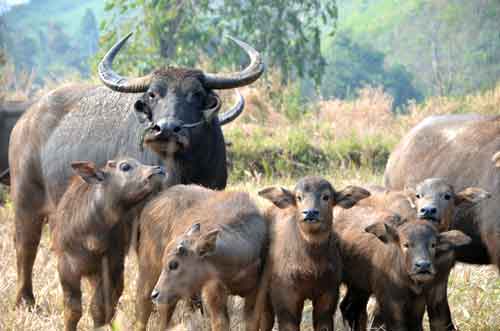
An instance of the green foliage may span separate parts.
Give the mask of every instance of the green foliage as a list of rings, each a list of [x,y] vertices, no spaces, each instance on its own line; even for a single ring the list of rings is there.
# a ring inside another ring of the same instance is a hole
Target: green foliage
[[[401,107],[411,99],[419,101],[423,98],[421,94],[413,85],[412,80],[412,75],[406,71],[404,67],[399,64],[388,68],[385,64],[385,55],[369,46],[363,46],[355,42],[344,33],[338,33],[335,38],[327,53],[328,59],[331,61],[327,67],[321,90],[322,95],[327,98],[334,97],[342,99],[348,99],[356,97],[356,92],[361,88],[367,85],[376,86],[383,86],[385,90],[394,97],[394,108]]]
[[[98,37],[97,19],[102,12],[101,0],[90,0],[83,2],[77,2],[70,0],[33,0],[26,4],[15,6],[1,17],[4,24],[0,29],[1,40],[0,45],[6,53],[8,58],[15,64],[17,70],[30,72],[35,69],[39,84],[46,78],[56,79],[76,73],[86,76],[90,73],[88,63],[89,56],[95,54]]]
[[[144,69],[149,70],[173,59],[179,65],[193,66],[202,57],[206,57],[217,68],[230,66],[243,60],[241,51],[234,47],[221,46],[222,42],[220,37],[225,34],[233,35],[250,43],[265,54],[268,66],[279,68],[283,75],[284,82],[293,77],[310,77],[319,84],[325,64],[321,51],[322,30],[326,30],[330,33],[334,32],[337,13],[335,1],[315,0],[300,1],[227,0],[215,2],[206,0],[186,1],[158,0],[154,1],[132,0],[107,0],[105,9],[111,13],[110,17],[101,27],[106,31],[102,40],[103,52],[116,41],[116,31],[135,31],[135,37],[129,50],[125,51],[129,63],[135,67],[141,63],[147,63]],[[134,56],[135,51],[140,51],[141,60],[136,62]],[[119,70],[125,69],[118,65]]]
[[[384,135],[361,136],[354,132],[351,136],[334,140],[319,140],[314,137],[320,136],[327,137],[329,128],[325,128],[320,125],[314,128],[309,124],[299,123],[292,128],[286,130],[275,128],[281,132],[270,132],[268,128],[256,127],[250,132],[235,127],[226,132],[227,140],[231,142],[228,154],[230,169],[231,181],[241,181],[256,177],[275,180],[284,177],[298,177],[313,173],[320,173],[337,168],[365,167],[377,173],[382,173],[391,151],[397,141]]]
[[[478,1],[460,0],[439,1],[417,0],[339,0],[340,14],[346,19],[340,20],[339,33],[343,32],[358,43],[370,45],[386,55],[386,62],[390,65],[403,65],[405,69],[414,75],[417,87],[427,96],[434,95],[464,95],[474,91],[494,87],[500,76],[500,34],[498,29],[500,18],[500,2],[496,0],[482,0]]]

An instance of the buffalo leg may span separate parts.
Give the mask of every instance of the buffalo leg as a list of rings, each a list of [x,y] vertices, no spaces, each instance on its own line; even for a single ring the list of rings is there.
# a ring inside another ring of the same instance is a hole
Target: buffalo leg
[[[211,331],[229,331],[230,324],[229,323],[229,319],[227,307],[227,302],[228,296],[227,291],[223,284],[217,281],[213,281],[205,285],[202,290],[202,295],[203,301],[206,305],[207,311],[209,315],[211,324]]]
[[[123,290],[124,285],[123,272],[123,267],[117,262],[113,267],[112,263],[117,261],[109,261],[108,258],[103,258],[103,264],[100,274],[92,276],[90,280],[94,291],[90,307],[95,329],[110,323],[115,313],[116,307]]]
[[[429,292],[426,298],[427,310],[429,318],[430,330],[433,331],[452,331],[456,330],[456,329],[452,321],[451,313],[447,298],[447,291],[448,277],[446,277],[446,281],[444,281],[440,284],[435,286],[434,290]]]
[[[271,289],[271,301],[278,320],[278,329],[281,331],[296,331],[300,330],[301,317],[303,309],[304,299],[297,296],[292,289],[286,287],[276,286]]]
[[[313,325],[315,331],[334,331],[334,322],[333,320],[338,300],[338,290],[337,293],[326,293],[317,298],[313,299]]]
[[[421,300],[415,300],[412,305],[411,309],[407,318],[408,330],[415,331],[423,331],[423,318],[425,311],[426,306],[425,302],[425,298]]]
[[[109,307],[107,307],[107,300],[105,291],[109,293],[109,289],[105,289],[101,275],[95,275],[90,278],[90,282],[93,290],[93,295],[91,300],[90,309],[91,314],[95,328],[101,327],[106,324],[107,317],[106,311],[109,311]]]
[[[177,305],[177,301],[171,303],[159,305],[159,309],[158,307],[160,318],[160,330],[167,330],[168,327],[175,311],[176,305]]]
[[[257,294],[257,290],[245,297],[244,302],[244,315],[245,327],[247,331],[252,331],[256,328],[253,324],[254,313],[257,308],[255,305],[256,305]]]
[[[265,303],[263,313],[261,317],[260,326],[261,331],[270,331],[273,329],[275,320],[275,315],[269,295]]]
[[[64,331],[77,331],[77,325],[82,315],[82,303],[81,301],[82,295],[80,283],[81,278],[79,274],[72,272],[70,264],[66,262],[64,257],[60,257],[58,263],[58,268],[61,285],[63,290],[64,310]]]
[[[340,305],[343,320],[348,322],[349,327],[353,330],[357,331],[366,330],[367,326],[367,314],[366,309],[367,305],[370,295],[366,292],[349,287],[347,292]]]
[[[151,298],[151,294],[153,290],[157,280],[159,276],[158,274],[149,274],[150,270],[154,270],[148,264],[142,263],[139,259],[139,273],[137,281],[136,296],[136,303],[135,307],[136,313],[136,325],[135,329],[138,331],[145,331],[153,308],[153,304]]]
[[[41,236],[43,224],[43,217],[34,218],[34,217],[21,216],[16,211],[15,228],[15,242],[17,265],[17,273],[18,277],[17,284],[16,306],[20,305],[23,302],[32,307],[35,303],[32,282],[32,272]]]

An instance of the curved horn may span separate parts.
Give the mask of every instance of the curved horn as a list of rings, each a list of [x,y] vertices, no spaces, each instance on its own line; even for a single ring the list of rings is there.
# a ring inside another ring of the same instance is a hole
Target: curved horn
[[[207,88],[220,89],[229,89],[249,85],[260,77],[264,71],[264,65],[260,53],[246,43],[233,37],[229,36],[228,37],[237,44],[247,53],[250,58],[250,63],[243,71],[229,74],[214,74],[208,73],[204,74],[205,85]]]
[[[98,65],[98,75],[103,84],[113,90],[118,92],[135,93],[139,93],[147,91],[151,80],[151,75],[147,75],[142,77],[128,79],[130,78],[123,77],[114,72],[112,68],[112,62],[117,54],[132,34],[131,32],[125,36],[114,45],[109,50]]]
[[[223,113],[218,115],[218,119],[221,126],[229,123],[236,119],[243,111],[245,104],[244,98],[243,97],[237,89],[236,92],[238,99],[235,105],[229,110]]]

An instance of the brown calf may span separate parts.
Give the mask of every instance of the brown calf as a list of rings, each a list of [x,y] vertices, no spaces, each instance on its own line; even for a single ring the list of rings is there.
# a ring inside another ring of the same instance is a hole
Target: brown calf
[[[141,215],[140,224],[139,255],[139,271],[136,312],[137,316],[136,330],[145,330],[152,308],[151,300],[157,304],[161,315],[160,330],[166,330],[179,299],[189,299],[201,293],[205,308],[210,316],[212,330],[216,331],[229,330],[229,320],[227,310],[227,295],[237,295],[245,298],[245,321],[249,329],[268,240],[268,224],[248,194],[239,192],[217,192],[193,185],[177,185],[166,190],[147,205]]]
[[[440,325],[439,303],[435,298],[442,289],[446,289],[447,277],[454,263],[453,248],[470,243],[470,238],[456,230],[439,233],[435,226],[426,220],[402,220],[397,214],[369,207],[358,207],[348,211],[336,210],[337,222],[334,227],[339,236],[344,268],[343,280],[356,295],[356,299],[349,302],[357,306],[347,309],[352,315],[345,316],[344,301],[341,306],[344,316],[354,330],[366,330],[366,304],[371,294],[375,294],[380,310],[378,325],[384,323],[387,329],[393,331],[422,330],[422,320],[426,305],[431,302],[432,306],[428,307],[430,318],[436,320],[433,326]]]
[[[100,327],[110,322],[117,302],[123,290],[123,276],[124,260],[129,241],[131,224],[128,215],[135,207],[139,207],[147,198],[157,190],[160,183],[156,176],[164,176],[164,168],[153,166],[146,166],[133,159],[126,159],[117,161],[109,161],[104,168],[98,170],[92,162],[73,162],[72,167],[78,176],[74,177],[58,206],[55,217],[50,217],[50,224],[53,235],[53,247],[58,257],[58,270],[64,296],[64,322],[66,331],[75,330],[82,314],[81,293],[80,281],[82,277],[88,277],[94,290],[91,306],[91,312],[95,328]]]
[[[370,192],[358,187],[349,187],[337,192],[327,180],[317,177],[305,177],[298,182],[293,192],[284,188],[272,187],[261,190],[258,194],[275,204],[266,212],[271,224],[270,248],[265,270],[266,281],[264,290],[268,292],[268,300],[261,323],[262,330],[268,331],[272,329],[274,322],[274,313],[278,317],[279,330],[299,330],[303,306],[306,299],[312,300],[314,330],[333,331],[333,315],[336,309],[342,269],[342,264],[336,238],[332,230],[333,217],[332,208],[337,205],[343,208],[350,208],[360,200],[368,196]]]

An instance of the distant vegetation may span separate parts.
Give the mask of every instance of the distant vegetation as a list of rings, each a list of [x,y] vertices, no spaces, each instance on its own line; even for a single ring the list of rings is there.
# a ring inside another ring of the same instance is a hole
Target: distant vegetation
[[[314,100],[334,98],[345,100],[355,100],[358,91],[367,86],[380,87],[393,98],[392,111],[405,112],[414,99],[418,104],[431,96],[461,96],[493,88],[500,77],[500,2],[496,0],[461,0],[439,1],[415,0],[348,0],[268,1],[264,3],[256,0],[189,1],[95,0],[82,1],[60,0],[32,0],[27,4],[14,7],[0,17],[0,70],[7,62],[14,63],[17,72],[34,70],[35,87],[43,85],[47,81],[59,81],[74,77],[95,78],[96,63],[113,42],[130,30],[136,33],[116,62],[117,69],[130,75],[141,74],[159,66],[170,64],[202,67],[211,70],[223,70],[245,62],[240,51],[221,36],[228,34],[240,37],[264,52],[269,69],[280,72],[281,83],[300,92],[292,109],[283,109],[288,115],[301,116],[307,111],[306,104]]]

